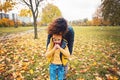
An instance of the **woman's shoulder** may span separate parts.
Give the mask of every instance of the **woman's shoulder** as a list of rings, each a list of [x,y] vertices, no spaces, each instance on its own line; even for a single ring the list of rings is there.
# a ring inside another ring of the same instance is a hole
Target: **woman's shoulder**
[[[61,47],[64,48],[66,47],[68,43],[66,39],[64,39],[63,38]]]
[[[68,27],[68,31],[73,31],[73,27],[69,25]]]
[[[72,26],[68,26],[68,30],[67,34],[73,34],[74,32],[73,27]]]

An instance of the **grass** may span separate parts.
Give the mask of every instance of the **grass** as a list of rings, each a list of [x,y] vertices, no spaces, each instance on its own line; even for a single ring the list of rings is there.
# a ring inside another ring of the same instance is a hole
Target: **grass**
[[[120,51],[119,52],[120,48],[120,27],[74,27],[75,33],[75,39],[74,50],[73,55],[77,57],[69,63],[72,65],[74,65],[73,70],[69,71],[69,73],[73,73],[75,75],[70,76],[68,80],[82,79],[89,80],[97,80],[95,79],[100,78],[104,80],[108,79],[109,80],[107,75],[111,75],[108,77],[116,78],[118,80],[119,77],[114,74],[116,73],[112,73],[107,69],[114,68],[119,68],[120,64],[117,62],[120,62],[119,58],[117,57],[120,57],[119,55]],[[113,78],[112,80],[114,80]],[[115,60],[117,61],[114,61]]]
[[[33,29],[33,27],[17,27],[19,28],[10,27],[4,28],[6,27],[0,27],[0,36],[1,36],[13,33],[25,31]]]
[[[85,39],[86,37],[85,41],[86,40],[88,39],[87,38],[92,40],[96,39],[99,40],[99,39],[102,40],[107,40],[115,42],[120,42],[120,38],[119,40],[120,36],[120,27],[75,27],[76,35],[83,36],[84,36]]]
[[[27,27],[21,27],[21,26],[17,28],[11,27],[0,27],[0,36],[3,36],[8,35],[14,33],[22,32],[30,30],[34,30],[34,27],[33,26]],[[45,29],[44,25],[43,27],[38,27],[38,30],[40,28],[41,29]]]
[[[119,80],[119,74],[116,73],[120,72],[120,54],[119,56],[120,50],[120,27],[79,27],[75,26],[74,28],[75,34],[75,38],[74,45],[73,54],[70,59],[69,66],[69,68],[67,76],[68,80],[115,80]],[[34,36],[31,32],[31,34],[27,34],[23,36],[0,42],[0,52],[1,50],[0,59],[1,57],[0,64],[0,69],[2,77],[0,75],[0,78],[4,79],[8,79],[12,78],[11,80],[15,79],[26,80],[49,80],[49,75],[48,68],[49,66],[45,57],[44,58],[44,54],[46,50],[46,41],[47,35],[46,31],[42,28],[39,29],[43,29],[39,32],[38,31],[39,39],[34,40],[33,37]],[[9,33],[9,31],[10,29],[5,30]]]

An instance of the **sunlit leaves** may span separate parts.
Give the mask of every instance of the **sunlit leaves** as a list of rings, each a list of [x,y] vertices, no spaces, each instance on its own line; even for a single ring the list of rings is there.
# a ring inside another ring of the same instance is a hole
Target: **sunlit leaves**
[[[43,8],[42,13],[42,19],[41,17],[42,21],[41,19],[41,24],[48,24],[53,20],[56,18],[61,17],[62,16],[61,12],[58,7],[52,4],[47,4],[45,8]]]
[[[0,11],[2,11],[2,3],[0,3]]]
[[[14,26],[14,21],[6,18],[2,18],[1,20],[0,18],[0,26],[3,27],[10,27]]]
[[[32,76],[30,78],[32,79],[41,74],[45,74],[48,71],[46,70],[43,71],[44,67],[42,66],[46,65],[46,60],[43,55],[46,49],[45,49],[46,47],[45,36],[44,37],[44,38],[36,40],[33,39],[33,37],[32,33],[24,36],[21,36],[13,38],[9,38],[3,41],[0,41],[0,48],[1,46],[0,50],[1,54],[0,52],[0,75],[4,76],[3,77],[3,79],[7,79],[7,80],[11,77],[12,79],[21,80],[28,79],[28,76]],[[41,35],[47,35],[44,33],[39,34]],[[42,73],[41,72],[42,70]],[[48,77],[48,74],[47,75]],[[43,77],[44,79],[44,76]]]
[[[0,2],[0,11],[4,11],[5,13],[11,10],[12,10],[15,5],[15,2],[11,1],[5,1],[2,5]]]
[[[119,69],[120,63],[120,49],[119,38],[118,40],[116,39],[119,35],[120,34],[116,34],[117,30],[117,29],[109,27],[109,28],[94,27],[90,28],[86,27],[76,27],[74,28],[75,32],[75,38],[73,55],[70,56],[70,58],[68,66],[68,72],[67,76],[68,80],[119,80],[120,72],[120,67]],[[19,36],[21,35],[14,37],[10,36],[10,37],[0,41],[0,78],[2,75],[2,79],[5,80],[3,79],[10,80],[8,79],[14,80],[12,79],[21,80],[49,80],[49,65],[46,58],[45,59],[44,54],[46,50],[46,43],[47,33],[42,29],[39,34],[40,38],[35,40],[33,39],[33,35],[32,33],[26,34],[22,33],[25,35]],[[113,32],[109,32],[110,29]],[[18,34],[13,35],[14,36]],[[115,38],[116,40],[113,39]]]
[[[31,17],[32,15],[32,14],[31,10],[27,9],[21,9],[21,12],[20,10],[19,16],[26,17]]]
[[[95,80],[93,79],[99,80],[103,80],[105,79],[110,80],[109,77],[113,80],[115,79],[118,80],[119,72],[120,71],[119,66],[119,60],[118,56],[120,57],[119,55],[119,51],[120,47],[119,42],[117,45],[117,41],[119,40],[113,41],[112,42],[113,38],[108,36],[110,35],[109,30],[108,28],[107,31],[109,32],[102,32],[102,31],[101,29],[101,32],[99,28],[96,28],[95,32],[94,31],[95,28],[89,28],[89,32],[88,30],[87,32],[88,28],[75,28],[76,33],[75,36],[74,52],[70,59],[70,69],[68,70],[70,74],[69,74],[68,78],[71,79],[76,79]],[[111,32],[111,35],[118,35],[113,32]],[[110,76],[108,77],[105,75],[109,74]],[[102,29],[104,30],[106,29],[104,28]],[[97,31],[98,29],[99,31]],[[79,77],[80,76],[82,77]]]

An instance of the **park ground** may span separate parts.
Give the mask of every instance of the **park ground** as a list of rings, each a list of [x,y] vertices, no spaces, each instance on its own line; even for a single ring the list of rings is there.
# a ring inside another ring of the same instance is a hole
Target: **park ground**
[[[120,27],[82,27],[74,26],[75,36],[74,46],[73,51],[73,55],[71,55],[69,63],[67,78],[67,80],[120,80]],[[44,54],[46,50],[46,45],[47,33],[46,28],[48,27],[38,27],[38,39],[34,39],[34,36],[33,27],[20,27],[16,28],[0,28],[0,80],[49,80],[49,74],[48,70],[49,64],[46,59],[44,55]]]

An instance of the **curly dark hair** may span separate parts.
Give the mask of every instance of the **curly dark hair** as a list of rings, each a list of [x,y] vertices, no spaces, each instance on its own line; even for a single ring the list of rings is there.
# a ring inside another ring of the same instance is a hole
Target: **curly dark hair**
[[[50,35],[56,34],[60,34],[64,35],[68,30],[68,26],[67,21],[63,18],[58,18],[54,20],[48,27],[48,34],[52,34]]]

